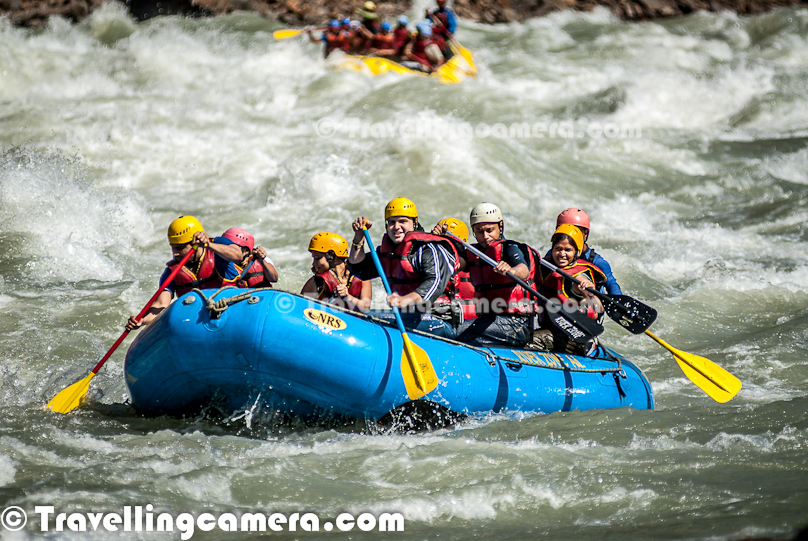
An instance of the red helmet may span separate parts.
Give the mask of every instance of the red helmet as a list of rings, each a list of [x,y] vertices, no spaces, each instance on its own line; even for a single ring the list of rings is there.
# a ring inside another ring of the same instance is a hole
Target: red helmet
[[[254,248],[254,237],[246,231],[242,229],[233,227],[225,231],[222,236],[232,241],[237,245],[247,248],[252,252]]]
[[[560,213],[557,218],[557,222],[556,227],[565,224],[575,225],[588,231],[590,230],[590,218],[583,210],[576,208],[568,208]]]

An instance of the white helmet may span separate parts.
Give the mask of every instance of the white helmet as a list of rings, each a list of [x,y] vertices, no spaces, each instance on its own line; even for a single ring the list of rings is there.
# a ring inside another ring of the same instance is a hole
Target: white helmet
[[[503,218],[502,213],[498,206],[490,203],[480,203],[471,210],[469,222],[472,227],[478,223],[498,223],[503,222]]]

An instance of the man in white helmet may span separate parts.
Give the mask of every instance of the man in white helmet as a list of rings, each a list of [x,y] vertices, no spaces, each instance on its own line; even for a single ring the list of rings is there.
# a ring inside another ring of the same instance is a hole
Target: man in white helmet
[[[532,250],[528,246],[504,238],[504,222],[501,210],[495,204],[481,203],[472,209],[469,222],[477,242],[474,246],[498,263],[494,268],[468,250],[467,255],[467,267],[475,293],[477,319],[457,338],[462,341],[479,346],[524,346],[532,336],[532,322],[535,303],[524,289],[506,275],[509,271],[532,286],[535,273],[535,261]]]

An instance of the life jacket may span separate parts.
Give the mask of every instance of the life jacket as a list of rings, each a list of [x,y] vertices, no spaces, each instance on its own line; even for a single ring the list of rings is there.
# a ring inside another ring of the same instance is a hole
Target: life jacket
[[[337,49],[341,47],[340,32],[335,33],[327,32],[323,34],[321,39],[325,42],[324,56],[326,57],[332,52]]]
[[[459,271],[456,275],[456,298],[462,308],[463,316],[464,320],[474,319],[477,317],[475,300],[475,291],[471,281],[470,274],[468,271]]]
[[[475,293],[475,299],[487,299],[489,306],[504,306],[504,314],[516,315],[521,314],[528,314],[534,311],[535,303],[530,294],[509,277],[496,273],[491,266],[470,251],[467,253],[469,274]],[[502,261],[503,248],[507,245],[517,245],[526,256],[529,272],[528,277],[524,280],[528,285],[533,286],[536,272],[535,258],[533,252],[527,245],[506,239],[493,241],[485,251],[485,255],[497,262]]]
[[[455,273],[459,268],[459,255],[453,244],[446,238],[429,233],[421,232],[407,232],[402,242],[397,245],[385,234],[378,252],[382,268],[388,280],[392,292],[402,296],[406,295],[414,291],[423,283],[425,276],[414,269],[408,258],[419,246],[429,242],[438,243],[449,251],[455,258],[455,264],[451,272]]]
[[[541,293],[549,298],[556,298],[563,303],[569,299],[580,300],[583,298],[572,290],[573,282],[567,279],[558,273],[548,268],[543,267],[540,271]],[[575,263],[561,269],[570,275],[577,278],[582,275],[594,283],[597,290],[606,282],[607,278],[603,272],[596,266],[583,259],[578,259]],[[591,317],[596,318],[597,314],[586,312]]]
[[[452,35],[448,30],[449,26],[449,11],[445,9],[441,10],[438,10],[432,13],[441,23],[441,25],[435,25],[433,30],[442,35],[440,36],[446,39],[451,39]]]
[[[257,260],[253,260],[248,270],[236,283],[237,286],[241,288],[272,288],[272,283],[265,279],[262,261]],[[243,268],[237,266],[240,277]]]
[[[434,67],[432,63],[427,56],[425,51],[427,46],[433,43],[431,40],[414,39],[413,44],[411,51],[412,56],[419,62],[424,65],[428,67]]]
[[[353,32],[346,30],[341,30],[335,40],[335,47],[340,49],[345,52],[349,52],[352,46]]]
[[[333,298],[337,297],[337,288],[339,282],[335,273],[330,269],[315,276],[322,279],[321,286],[318,292],[317,299],[327,301]],[[348,294],[359,299],[361,293],[363,281],[352,275],[348,279]]]
[[[217,289],[227,285],[233,285],[234,281],[230,280],[224,280],[216,269],[215,262],[215,255],[213,251],[203,247],[203,254],[193,271],[184,265],[172,282],[177,296],[181,296],[195,288],[200,289]],[[166,264],[170,271],[174,270],[178,263],[172,260]]]
[[[390,34],[382,34],[378,33],[380,34],[375,34],[373,38],[370,43],[370,48],[381,49],[393,49],[394,36]]]
[[[400,28],[398,27],[393,30],[393,43],[392,48],[394,48],[397,55],[403,54],[403,50],[406,45],[410,41],[411,37],[410,31],[406,28]]]

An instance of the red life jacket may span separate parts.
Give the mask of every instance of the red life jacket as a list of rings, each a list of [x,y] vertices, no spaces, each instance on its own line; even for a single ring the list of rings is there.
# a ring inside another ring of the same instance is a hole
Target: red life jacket
[[[411,51],[411,55],[415,58],[421,63],[429,67],[433,67],[432,63],[429,59],[425,52],[427,46],[433,43],[432,40],[415,39]]]
[[[568,299],[580,300],[583,299],[572,290],[573,283],[558,273],[542,266],[539,274],[541,283],[541,293],[549,298],[556,298],[563,303]],[[576,278],[582,275],[594,283],[596,288],[599,288],[606,282],[607,278],[603,272],[596,266],[583,259],[579,259],[572,265],[562,268],[566,273],[571,275]],[[590,317],[597,317],[597,314],[587,312]]]
[[[263,265],[261,261],[253,260],[248,270],[236,284],[239,288],[271,288],[273,284],[266,279],[263,270]],[[237,266],[239,270],[240,276],[243,269]]]
[[[397,55],[401,55],[404,48],[410,40],[411,36],[410,31],[406,28],[402,28],[396,27],[393,32],[393,44],[392,48],[394,48]]]
[[[475,291],[471,281],[470,274],[468,271],[462,271],[457,273],[458,282],[457,289],[458,299],[462,307],[464,320],[473,319],[477,318],[476,309],[476,305],[474,301],[475,295]]]
[[[222,278],[215,267],[215,255],[212,250],[203,247],[203,255],[197,263],[195,268],[192,272],[186,265],[181,269],[172,282],[177,296],[181,296],[195,288],[202,289],[217,289],[226,285],[232,285],[234,281],[227,281]],[[172,260],[166,264],[170,271],[174,270],[178,263]]]
[[[447,39],[451,39],[452,35],[448,30],[449,26],[449,14],[448,10],[434,11],[432,15],[438,19],[441,23],[441,25],[435,25],[433,32],[439,33],[443,38]]]
[[[429,233],[421,232],[408,232],[402,241],[397,245],[392,242],[387,234],[384,235],[378,254],[380,258],[381,265],[390,285],[392,292],[402,296],[406,295],[414,291],[423,283],[425,276],[414,269],[407,257],[421,245],[428,242],[435,242],[447,249],[455,258],[453,273],[459,269],[459,255],[453,244],[446,238]]]
[[[534,312],[535,300],[519,285],[510,278],[494,272],[492,267],[470,252],[467,252],[469,273],[475,292],[475,299],[487,299],[490,307],[495,306],[504,307],[504,314],[525,314]],[[503,247],[507,244],[517,245],[526,255],[530,275],[524,280],[528,285],[533,285],[536,271],[535,259],[532,250],[525,245],[514,241],[505,239],[492,242],[485,251],[486,255],[497,262],[502,261],[502,255]]]
[[[316,275],[322,279],[322,286],[318,294],[318,299],[327,301],[337,296],[336,290],[339,282],[334,271],[330,270]],[[348,294],[359,299],[362,289],[363,281],[352,275],[348,279]]]

